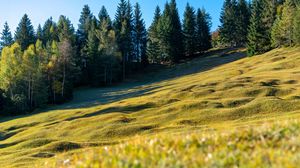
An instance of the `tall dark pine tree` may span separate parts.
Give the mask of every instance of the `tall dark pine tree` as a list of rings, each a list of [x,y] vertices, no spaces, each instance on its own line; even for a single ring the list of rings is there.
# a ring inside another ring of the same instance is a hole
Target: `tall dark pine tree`
[[[162,62],[167,62],[171,60],[171,55],[170,50],[171,46],[170,42],[171,30],[172,28],[170,16],[170,6],[168,2],[165,5],[165,7],[162,15],[159,20],[157,27],[159,43],[161,53],[160,60]]]
[[[79,47],[83,48],[82,47],[86,44],[86,41],[88,37],[88,33],[90,29],[91,25],[91,23],[93,16],[88,5],[84,5],[79,21],[79,23],[77,33],[78,38],[79,42]]]
[[[36,34],[36,39],[38,40],[42,40],[43,38],[43,33],[41,25],[39,23]]]
[[[105,6],[102,6],[102,7],[98,15],[99,21],[99,25],[101,25],[103,21],[109,22],[108,23],[108,24],[111,28],[112,24],[112,22],[106,9]]]
[[[164,11],[162,16],[160,20],[159,21],[158,28],[160,43],[162,55],[162,61],[166,61],[174,63],[178,62],[182,57],[184,50],[183,41],[183,37],[180,20],[178,13],[178,11],[175,0],[172,0],[170,4],[166,3]]]
[[[250,7],[247,2],[246,0],[240,0],[238,1],[237,10],[236,22],[237,30],[237,37],[236,35],[237,40],[236,40],[238,45],[240,46],[244,46],[246,44],[247,40],[248,29],[249,25],[250,17],[251,14]]]
[[[34,44],[35,42],[35,34],[34,29],[31,23],[30,19],[29,19],[27,14],[25,14],[22,18],[16,30],[15,35],[15,41],[20,44],[21,48],[23,51],[27,49],[27,48],[30,44]]]
[[[220,29],[220,33],[221,39],[223,43],[231,46],[235,46],[236,44],[236,35],[237,31],[236,20],[237,13],[236,15],[237,9],[236,11],[237,6],[236,1],[229,0],[225,0],[221,13],[220,21],[221,23]]]
[[[59,20],[57,26],[57,30],[60,43],[61,42],[65,40],[63,39],[68,39],[69,41],[72,45],[72,47],[75,43],[75,30],[72,23],[71,22],[66,16],[61,15],[59,18]]]
[[[41,39],[44,45],[52,46],[51,45],[53,41],[58,41],[58,37],[57,26],[55,22],[54,23],[51,16],[44,24],[42,30],[42,35],[43,35],[42,39]]]
[[[161,17],[161,11],[159,7],[160,6],[157,6],[154,14],[154,18],[152,23],[149,28],[148,33],[148,37],[147,52],[147,56],[149,60],[153,63],[157,63],[161,61],[160,59],[161,55],[159,43],[160,41],[159,39],[158,24]]]
[[[196,40],[197,52],[201,53],[211,48],[212,47],[211,42],[211,36],[210,32],[211,26],[211,18],[209,14],[204,10],[206,9],[199,9],[197,10],[196,29],[196,35],[197,39]]]
[[[147,32],[145,27],[145,23],[142,17],[140,6],[138,3],[136,3],[135,8],[133,22],[133,35],[134,53],[134,59],[138,62],[142,63],[142,65],[147,65],[148,63],[147,54],[146,56],[147,42]]]
[[[131,63],[132,49],[132,14],[131,7],[130,3],[125,1],[126,0],[120,0],[120,2],[118,6],[117,11],[115,18],[114,26],[116,33],[118,46],[120,51],[122,55],[123,76],[123,80],[124,79],[126,78],[127,64]]]
[[[172,26],[170,36],[170,42],[171,46],[170,50],[171,60],[174,62],[178,62],[182,57],[184,50],[183,41],[183,37],[181,24],[179,15],[176,2],[175,0],[171,0],[170,5],[170,22]]]
[[[189,3],[188,3],[185,10],[184,15],[183,27],[184,41],[185,53],[189,56],[193,56],[191,55],[195,54],[196,48],[196,38],[197,40],[196,33],[196,18],[194,8],[189,5]]]
[[[0,35],[1,35],[0,38],[0,52],[2,49],[3,48],[7,46],[10,46],[13,42],[13,40],[11,32],[7,22],[5,22],[3,31],[2,32]]]
[[[88,5],[84,5],[81,14],[79,21],[79,23],[77,33],[77,45],[78,49],[77,51],[80,57],[76,60],[77,63],[80,67],[82,72],[82,81],[84,84],[88,84],[85,82],[89,80],[85,77],[91,76],[88,73],[87,75],[90,64],[87,52],[87,44],[89,33],[91,29],[92,22],[93,16]]]
[[[264,33],[263,31],[264,36],[261,37],[262,43],[261,48],[262,46],[261,51],[263,52],[270,51],[268,50],[272,49],[272,36],[271,38],[272,27],[276,19],[277,10],[277,6],[278,4],[277,0],[261,0],[263,10],[262,11],[261,17],[262,23],[261,23],[263,27],[262,26]]]
[[[263,44],[262,37],[265,36],[264,33],[264,28],[261,17],[262,15],[262,9],[263,11],[261,0],[253,0],[252,3],[252,12],[250,20],[250,24],[249,28],[248,37],[247,51],[249,56],[254,56],[252,55],[258,54],[262,52]]]
[[[84,49],[86,52],[87,59],[86,64],[88,65],[85,65],[87,70],[87,73],[83,75],[88,75],[84,78],[87,78],[89,83],[93,85],[93,84],[97,82],[95,78],[94,78],[97,66],[99,65],[97,58],[99,55],[98,48],[99,44],[99,40],[98,40],[96,35],[97,31],[97,21],[95,17],[94,17],[91,22],[91,27],[88,33],[87,43],[86,44]]]

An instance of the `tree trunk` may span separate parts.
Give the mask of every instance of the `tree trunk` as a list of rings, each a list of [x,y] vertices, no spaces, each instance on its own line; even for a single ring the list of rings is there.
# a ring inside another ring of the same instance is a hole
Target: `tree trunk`
[[[64,92],[65,84],[66,72],[66,68],[64,63],[63,70],[63,76],[62,89],[62,93],[61,94],[63,98],[64,96]]]
[[[126,76],[126,57],[124,54],[123,59],[123,80],[125,80]]]
[[[31,82],[29,78],[28,83],[28,102],[26,102],[30,104],[31,100]],[[31,109],[31,106],[30,107]]]
[[[107,82],[107,67],[105,65],[104,72],[104,83],[106,86]]]
[[[34,96],[33,97],[34,93],[34,80],[32,80],[31,86],[32,84],[31,89],[31,100],[30,104],[31,108],[33,108],[33,104]]]

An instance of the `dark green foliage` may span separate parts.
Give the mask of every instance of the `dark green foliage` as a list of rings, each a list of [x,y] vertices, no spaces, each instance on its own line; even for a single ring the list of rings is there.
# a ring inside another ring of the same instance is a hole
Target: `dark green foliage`
[[[80,18],[77,32],[79,47],[82,48],[84,48],[81,46],[84,46],[88,37],[88,33],[91,27],[91,22],[93,18],[93,16],[88,5],[84,5],[83,10],[82,10]]]
[[[171,0],[170,5],[170,22],[172,26],[171,28],[170,41],[171,46],[170,51],[171,59],[173,62],[177,62],[182,58],[184,50],[183,41],[183,37],[181,24],[179,15],[176,2],[175,0]]]
[[[212,47],[211,40],[212,42],[210,30],[211,28],[211,18],[209,14],[205,11],[205,9],[199,9],[197,10],[196,25],[196,40],[197,52],[201,53],[211,48]]]
[[[277,0],[259,0],[261,1],[262,9],[263,9],[261,12],[261,21],[263,32],[263,36],[259,37],[262,39],[260,39],[262,44],[260,49],[262,54],[262,52],[264,52],[268,51],[272,49],[272,40],[271,33],[273,25],[276,19],[277,7]]]
[[[220,22],[221,22],[220,30],[220,34],[222,42],[226,45],[233,46],[243,46],[246,44],[247,40],[248,29],[250,14],[250,8],[246,1],[247,0],[239,0],[238,2],[235,0],[226,0],[224,3],[221,14]]]
[[[170,7],[169,3],[165,3],[165,8],[157,26],[158,33],[159,43],[161,54],[160,59],[162,62],[166,62],[171,60],[171,55],[170,51],[171,45],[170,40],[171,42],[171,28],[172,30],[171,24],[170,11]]]
[[[294,32],[293,37],[294,41],[298,46],[300,43],[300,7],[297,7],[295,13],[294,21],[293,26]]]
[[[57,27],[56,23],[52,21],[52,17],[48,19],[43,26],[42,31],[42,38],[40,39],[43,43],[43,45],[51,45],[52,41],[58,41],[58,34]]]
[[[143,21],[140,7],[141,6],[137,3],[136,3],[135,8],[133,22],[133,36],[132,34],[134,49],[134,56],[133,60],[140,63],[145,66],[146,65],[148,64],[148,61],[146,53],[147,45],[147,32],[145,26],[144,19]]]
[[[70,39],[65,38],[64,40],[59,43],[58,47],[58,51],[59,55],[58,56],[57,64],[58,70],[57,68],[58,76],[57,83],[56,102],[59,103],[69,100],[73,97],[73,86],[76,73],[77,70],[75,65],[74,54],[74,49],[72,45],[72,43]]]
[[[246,0],[239,0],[239,1],[237,5],[237,13],[236,20],[237,32],[236,41],[238,45],[243,46],[247,43],[247,39],[248,29],[250,20],[251,10],[250,12],[250,7]]]
[[[133,20],[132,11],[131,7],[130,2],[126,2],[125,0],[121,0],[118,6],[117,11],[115,18],[114,26],[116,33],[118,47],[122,55],[123,76],[123,79],[125,79],[127,70],[130,70],[128,65],[131,63],[132,59],[133,48],[132,41],[132,22]]]
[[[0,52],[2,49],[3,48],[7,46],[10,46],[13,42],[13,40],[11,32],[7,22],[5,22],[3,31],[2,32],[0,35],[1,35],[0,38]]]
[[[158,25],[159,21],[161,17],[161,12],[159,6],[157,6],[155,12],[153,21],[149,28],[148,33],[148,37],[147,52],[148,60],[152,63],[157,63],[161,62],[160,57],[161,59],[161,52],[159,44],[160,40],[159,38]]]
[[[236,46],[237,44],[236,40],[237,34],[237,24],[236,20],[237,12],[237,5],[236,1],[229,0],[225,0],[222,10],[220,20],[221,24],[220,29],[220,34],[222,42],[230,46]]]
[[[38,40],[42,40],[43,38],[43,33],[41,25],[39,23],[36,33],[36,39]]]
[[[111,22],[109,16],[107,16],[107,18],[102,20],[102,21],[96,33],[97,38],[99,42],[99,46],[98,49],[99,55],[95,58],[96,62],[95,63],[96,65],[93,79],[95,85],[99,86],[100,85],[110,85],[114,82],[116,82],[120,81],[120,75],[122,71],[121,66],[122,56],[119,54],[118,49],[117,41],[115,32],[111,27]]]
[[[262,52],[263,44],[262,39],[264,35],[264,29],[261,17],[263,8],[261,0],[253,0],[252,5],[252,14],[251,14],[249,30],[248,37],[247,51],[249,56],[252,56],[258,54]]]
[[[189,2],[186,6],[185,12],[184,13],[183,30],[184,40],[185,54],[188,56],[192,56],[196,51],[196,39],[197,41],[196,32],[196,17],[194,8],[189,5]],[[200,31],[202,31],[201,29]]]
[[[99,63],[99,59],[98,61],[97,58],[99,55],[98,48],[99,44],[99,40],[97,39],[96,32],[97,22],[96,24],[96,19],[94,18],[91,25],[91,29],[89,30],[88,35],[87,41],[85,47],[82,51],[84,51],[86,54],[86,58],[85,58],[83,63],[85,64],[83,65],[84,69],[86,69],[87,72],[82,74],[86,75],[86,77],[85,77],[89,82],[93,84],[95,80],[93,76],[95,75],[95,71]]]
[[[260,54],[270,50],[273,47],[277,47],[281,46],[292,45],[293,33],[293,22],[295,7],[295,1],[291,0],[285,1],[285,5],[282,6],[283,1],[271,0],[257,0],[252,2],[252,15],[250,20],[250,24],[248,38],[248,54],[251,56],[256,54]]]
[[[293,37],[294,29],[293,25],[294,23],[294,19],[296,8],[296,6],[292,0],[286,0],[283,6],[283,8],[281,14],[278,15],[276,20],[272,28],[272,44],[274,47],[287,46],[292,46],[293,44]]]
[[[99,25],[101,25],[103,21],[106,21],[110,28],[111,28],[112,24],[111,18],[110,18],[106,9],[105,6],[102,6],[102,7],[98,15],[99,19]]]
[[[72,24],[71,25],[71,21],[65,16],[61,15],[59,18],[58,25],[57,24],[57,29],[58,33],[59,41],[64,41],[62,40],[68,39],[71,43],[72,44],[76,43],[75,42],[75,30]]]
[[[10,114],[12,114],[16,109],[13,105],[11,101],[6,95],[5,91],[4,91],[0,89],[0,116],[4,116]]]
[[[31,23],[30,19],[29,19],[27,14],[25,14],[22,18],[16,30],[15,35],[15,41],[21,45],[21,47],[22,51],[26,50],[29,45],[35,43],[35,36],[34,29]]]
[[[211,47],[210,26],[210,16],[203,10],[199,10],[196,17],[194,8],[188,5],[186,11],[184,21],[184,30],[183,32],[178,11],[176,1],[172,0],[166,4],[162,15],[158,6],[156,9],[154,19],[147,33],[140,6],[137,2],[133,10],[129,0],[120,0],[114,22],[111,19],[103,5],[96,19],[86,4],[81,13],[77,33],[70,20],[65,16],[60,16],[57,24],[50,18],[45,22],[43,26],[38,25],[36,33],[26,13],[20,22],[16,31],[14,45],[7,23],[5,24],[3,32],[1,35],[1,47],[3,47],[0,71],[0,110],[4,110],[10,114],[14,111],[22,113],[41,107],[47,103],[52,104],[62,103],[71,99],[72,97],[74,85],[106,86],[125,79],[126,76],[131,74],[151,63],[174,63],[178,62],[183,58],[184,54],[192,55],[198,52],[203,52]]]
[[[175,0],[172,0],[170,4],[166,3],[164,11],[158,24],[158,30],[159,36],[162,55],[161,58],[162,61],[170,61],[174,63],[178,62],[182,57],[184,50],[183,41],[183,37],[180,20],[179,18],[178,11]]]

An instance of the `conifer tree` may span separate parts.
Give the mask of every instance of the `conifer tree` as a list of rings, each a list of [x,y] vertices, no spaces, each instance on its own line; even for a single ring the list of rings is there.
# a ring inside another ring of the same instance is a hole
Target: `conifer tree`
[[[278,16],[272,29],[272,43],[274,47],[287,46],[292,46],[293,42],[293,30],[294,16],[296,8],[296,7],[293,1],[291,0],[286,0],[284,3],[282,13],[280,16]]]
[[[122,53],[123,79],[127,78],[126,77],[126,72],[128,68],[129,67],[125,66],[131,62],[132,50],[132,15],[131,6],[129,1],[127,2],[124,0],[120,0],[120,2],[118,6],[117,11],[115,18],[114,27],[116,31],[118,47],[121,53]]]
[[[230,0],[225,0],[221,13],[220,22],[221,22],[220,31],[221,40],[222,40],[224,44],[226,44],[230,46],[234,46],[238,44],[236,44],[237,24],[236,20],[237,12],[237,5],[235,0],[234,1]]]
[[[210,32],[211,26],[211,18],[209,14],[204,10],[206,9],[198,9],[197,13],[197,17],[196,22],[197,20],[196,27],[196,33],[197,41],[196,39],[197,52],[201,53],[202,52],[207,50],[211,48],[211,36]]]
[[[90,76],[90,74],[87,74],[88,72],[89,67],[87,50],[86,49],[88,48],[87,43],[90,30],[91,31],[93,19],[93,14],[92,14],[88,5],[84,5],[84,7],[83,7],[79,21],[79,23],[77,33],[77,45],[78,49],[77,51],[80,56],[79,57],[76,62],[80,67],[81,68],[83,81],[87,81],[86,77]]]
[[[57,29],[58,33],[59,41],[64,41],[65,39],[69,40],[69,41],[73,46],[75,43],[75,33],[74,33],[75,31],[73,26],[70,20],[65,16],[61,15],[59,18],[58,25],[57,24]]]
[[[55,22],[54,23],[51,16],[44,24],[42,30],[42,36],[43,34],[41,41],[42,39],[43,45],[47,46],[46,45],[52,46],[51,45],[53,40],[54,41],[58,41],[58,35],[57,26]]]
[[[82,10],[79,22],[77,33],[78,38],[79,42],[79,47],[82,48],[83,48],[86,43],[86,41],[88,37],[88,33],[91,27],[91,22],[93,18],[93,16],[88,5],[84,5],[84,6]]]
[[[151,61],[153,63],[157,63],[161,62],[161,51],[159,43],[160,43],[158,28],[158,24],[161,17],[161,11],[158,5],[155,10],[154,17],[152,23],[149,28],[148,33],[148,37],[147,52],[147,56],[150,62]]]
[[[261,53],[263,49],[262,49],[263,47],[262,36],[264,36],[264,29],[261,17],[262,15],[262,9],[263,11],[261,0],[253,0],[252,3],[252,14],[251,14],[249,30],[248,37],[247,51],[249,56],[252,56]]]
[[[98,50],[100,54],[96,57],[97,66],[95,69],[94,78],[94,82],[98,85],[111,85],[113,81],[118,81],[120,80],[121,64],[121,56],[118,51],[118,47],[117,42],[116,35],[115,31],[111,28],[111,20],[108,15],[107,18],[102,20],[100,26],[99,30],[97,30],[97,35],[96,33],[99,43],[99,45]]]
[[[97,25],[97,21],[95,17],[94,17],[91,23],[91,28],[88,33],[88,37],[86,45],[84,49],[86,53],[87,58],[84,67],[87,67],[87,73],[86,73],[89,83],[94,83],[91,81],[95,80],[93,77],[95,73],[95,69],[99,63],[98,62],[97,58],[99,54],[98,50],[99,42],[96,35],[97,31],[96,29]]]
[[[293,25],[293,31],[294,29],[293,36],[294,41],[298,46],[300,43],[300,8],[299,5],[296,9],[295,14]]]
[[[158,29],[160,41],[161,50],[162,54],[162,61],[169,61],[173,63],[175,63],[179,61],[183,54],[184,50],[183,41],[183,37],[180,20],[177,7],[175,0],[172,0],[170,4],[166,3],[164,11],[158,25]]]
[[[15,41],[20,44],[22,51],[26,50],[29,45],[35,43],[35,36],[34,29],[31,23],[30,19],[29,19],[27,14],[25,14],[22,18],[16,30],[15,35]]]
[[[276,19],[277,8],[278,2],[277,4],[277,0],[261,0],[262,8],[263,9],[261,12],[261,21],[263,32],[264,35],[260,37],[262,39],[260,39],[262,44],[261,45],[261,52],[265,52],[270,50],[271,48],[272,50],[272,39],[271,34],[273,25]]]
[[[237,43],[239,46],[243,46],[245,45],[247,41],[248,27],[249,27],[250,15],[251,13],[249,5],[248,5],[246,0],[239,0],[237,6],[237,14],[236,18],[237,34],[236,38]]]
[[[183,29],[184,41],[185,51],[186,55],[191,56],[194,54],[195,54],[197,42],[196,44],[196,17],[195,13],[194,8],[189,5],[189,3],[187,3],[186,8],[184,14]]]
[[[171,27],[170,10],[170,6],[168,2],[165,5],[165,7],[162,15],[157,26],[158,33],[159,37],[159,43],[161,54],[160,58],[161,62],[164,62],[171,61],[171,55],[170,51],[171,45],[170,41],[171,39]]]
[[[38,40],[42,40],[43,38],[43,33],[41,25],[39,23],[36,34],[36,39]]]
[[[67,17],[63,16],[60,16],[60,18],[58,22],[58,32],[59,40],[60,40],[57,46],[58,50],[57,64],[57,68],[59,76],[58,75],[58,80],[56,80],[55,88],[56,92],[56,101],[58,102],[62,102],[66,100],[68,100],[73,97],[72,96],[73,86],[76,81],[75,78],[78,74],[78,69],[76,63],[78,63],[80,59],[76,57],[75,42],[75,37],[74,28],[70,21]]]
[[[170,41],[171,46],[170,49],[170,53],[172,62],[178,62],[182,57],[184,50],[183,41],[183,37],[181,24],[179,15],[176,2],[175,0],[171,0],[170,5],[170,21],[172,28],[171,26]]]
[[[135,7],[133,23],[133,35],[134,53],[134,59],[138,62],[142,63],[142,65],[147,65],[148,63],[147,54],[146,56],[147,42],[147,32],[145,27],[145,23],[142,17],[140,6],[137,2],[135,6]]]
[[[12,45],[13,41],[12,35],[9,27],[7,22],[5,22],[3,31],[2,32],[0,35],[0,50],[1,52],[2,48]]]
[[[112,24],[111,18],[110,18],[108,13],[105,7],[106,6],[102,6],[102,7],[98,15],[99,21],[99,25],[101,25],[103,21],[106,21],[109,27],[111,28]]]

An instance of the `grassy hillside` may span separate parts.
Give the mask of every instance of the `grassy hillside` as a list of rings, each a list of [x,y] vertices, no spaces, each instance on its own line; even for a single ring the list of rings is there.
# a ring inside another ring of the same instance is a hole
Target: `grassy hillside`
[[[244,52],[237,50],[228,50],[216,52],[204,58],[199,58],[176,66],[153,72],[137,81],[132,81],[125,84],[111,88],[81,90],[76,92],[74,101],[64,105],[51,108],[42,113],[14,118],[5,118],[0,121],[0,167],[44,165],[47,160],[47,166],[62,166],[70,164],[107,165],[126,167],[155,166],[170,167],[170,165],[188,165],[196,167],[203,165],[210,167],[241,165],[256,167],[255,164],[264,164],[268,166],[272,163],[282,163],[282,166],[291,165],[297,165],[300,157],[293,152],[299,152],[299,146],[295,143],[299,136],[300,89],[300,48],[274,50],[266,54],[249,58],[244,58]],[[69,156],[73,153],[82,153],[82,150],[89,150],[84,154]],[[286,155],[291,157],[280,158]]]

